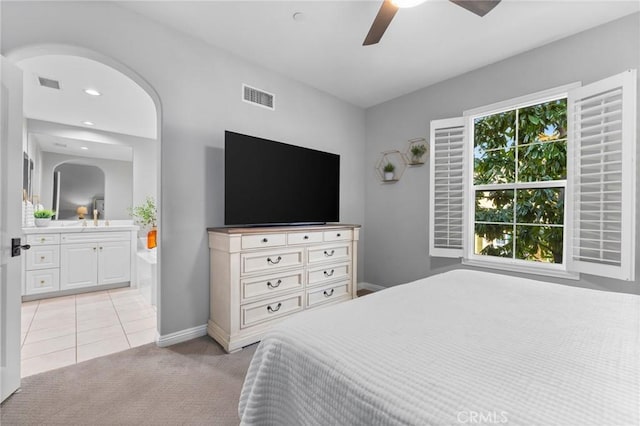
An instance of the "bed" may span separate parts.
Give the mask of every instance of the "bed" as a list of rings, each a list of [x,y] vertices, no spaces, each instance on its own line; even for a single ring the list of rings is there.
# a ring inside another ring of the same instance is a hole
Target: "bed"
[[[275,326],[258,346],[246,377],[239,404],[239,414],[243,425],[434,425],[487,424],[528,425],[638,425],[640,421],[640,329],[640,296],[583,289],[540,281],[467,270],[455,270],[365,296],[351,302],[299,314]]]

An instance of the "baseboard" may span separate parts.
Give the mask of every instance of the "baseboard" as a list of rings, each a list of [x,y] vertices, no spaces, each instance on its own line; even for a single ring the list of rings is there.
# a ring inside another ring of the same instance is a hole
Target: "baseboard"
[[[385,289],[386,287],[370,283],[364,282],[359,282],[358,285],[358,289],[364,289],[376,292]]]
[[[167,347],[179,343],[194,339],[203,336],[207,335],[207,324],[202,325],[183,330],[165,335],[159,335],[156,344],[160,347]]]

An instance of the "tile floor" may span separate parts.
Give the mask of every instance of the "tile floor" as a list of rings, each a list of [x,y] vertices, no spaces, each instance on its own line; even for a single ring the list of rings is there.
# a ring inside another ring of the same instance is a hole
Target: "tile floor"
[[[122,288],[22,303],[22,345],[21,360],[23,377],[81,362],[155,341],[156,337],[156,311],[154,307],[147,304],[138,289]]]

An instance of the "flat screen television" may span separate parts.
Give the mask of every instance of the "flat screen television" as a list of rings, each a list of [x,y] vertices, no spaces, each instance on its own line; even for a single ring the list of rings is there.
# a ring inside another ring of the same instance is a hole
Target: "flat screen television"
[[[320,224],[339,221],[340,156],[330,153],[232,132],[225,131],[225,225],[247,225],[251,226],[288,224]]]

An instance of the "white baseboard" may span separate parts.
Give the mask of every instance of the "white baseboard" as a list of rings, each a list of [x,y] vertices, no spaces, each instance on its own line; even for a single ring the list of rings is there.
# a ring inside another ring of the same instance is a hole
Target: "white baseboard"
[[[370,283],[364,282],[359,282],[358,285],[358,289],[364,289],[376,292],[385,289],[386,287]]]
[[[162,347],[167,347],[172,345],[190,340],[196,338],[207,335],[207,324],[202,325],[183,330],[165,335],[159,335],[156,342],[157,346]]]

